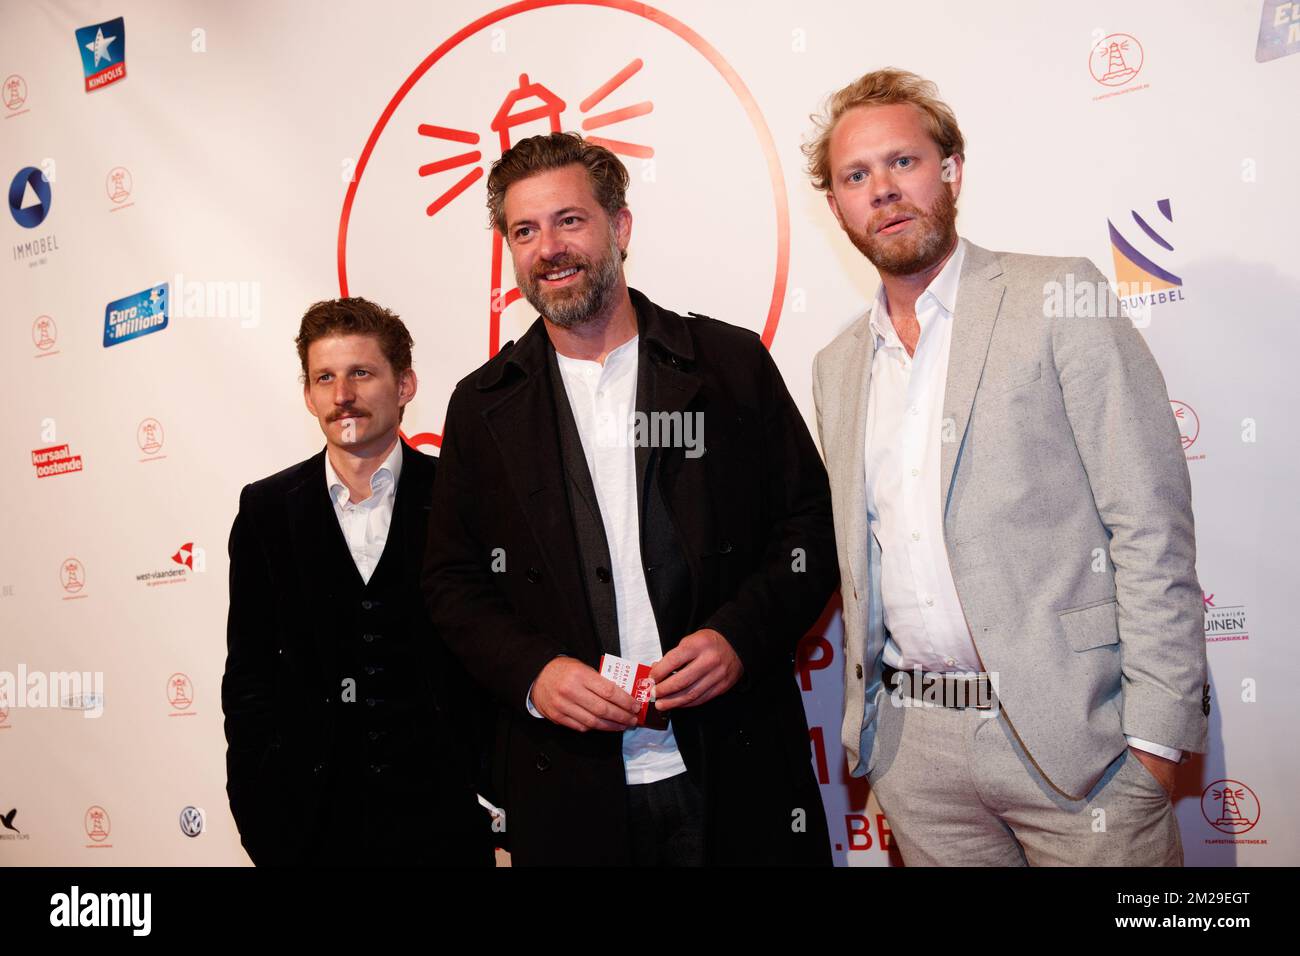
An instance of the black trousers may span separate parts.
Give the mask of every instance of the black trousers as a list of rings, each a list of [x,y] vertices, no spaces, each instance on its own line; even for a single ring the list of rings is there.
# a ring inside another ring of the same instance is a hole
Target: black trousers
[[[627,786],[629,832],[631,845],[631,860],[633,866],[704,866],[704,796],[686,771],[672,777],[651,783]]]

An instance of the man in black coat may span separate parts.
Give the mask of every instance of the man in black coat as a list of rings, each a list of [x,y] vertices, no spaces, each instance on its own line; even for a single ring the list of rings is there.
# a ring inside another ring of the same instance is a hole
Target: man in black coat
[[[510,250],[521,292],[542,314],[526,334],[457,385],[448,408],[423,581],[432,619],[443,638],[500,705],[492,778],[515,864],[829,864],[829,842],[793,660],[797,643],[839,583],[827,477],[810,435],[768,352],[755,334],[705,317],[682,318],[626,286],[621,265],[630,236],[626,170],[612,153],[571,133],[524,139],[501,157],[488,181],[489,209]],[[639,724],[635,700],[596,671],[603,654],[653,666],[658,710],[671,717],[666,731]]]
[[[397,435],[403,410],[416,391],[409,334],[399,318],[362,298],[317,303],[305,314],[297,341],[308,409],[319,419],[328,446],[310,459],[244,487],[230,539],[230,599],[227,664],[221,691],[227,741],[228,796],[243,844],[255,864],[414,865],[493,865],[491,821],[476,799],[474,696],[461,669],[433,634],[419,589],[436,461],[407,446]]]

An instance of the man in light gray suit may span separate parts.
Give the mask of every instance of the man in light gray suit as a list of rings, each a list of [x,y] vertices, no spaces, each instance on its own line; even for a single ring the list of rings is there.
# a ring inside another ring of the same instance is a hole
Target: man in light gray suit
[[[1181,865],[1183,852],[1170,798],[1178,761],[1205,748],[1209,697],[1188,472],[1163,378],[1144,342],[1091,261],[991,252],[957,237],[955,204],[962,185],[964,142],[953,115],[929,82],[904,71],[881,69],[834,94],[808,153],[810,175],[852,243],[880,270],[881,287],[871,308],[817,356],[813,373],[818,425],[832,485],[845,624],[845,710],[842,736],[853,775],[867,775],[908,865]],[[1056,315],[1062,289],[1073,295],[1070,318]]]

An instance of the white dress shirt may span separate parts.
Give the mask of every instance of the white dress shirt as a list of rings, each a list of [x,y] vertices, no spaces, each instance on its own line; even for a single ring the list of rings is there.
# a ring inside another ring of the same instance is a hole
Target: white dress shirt
[[[954,583],[945,543],[940,498],[944,401],[953,324],[956,320],[957,296],[966,243],[960,239],[956,250],[914,304],[920,331],[913,355],[909,356],[893,325],[883,283],[877,293],[868,323],[876,344],[871,368],[865,440],[865,473],[869,527],[881,548],[881,592],[884,622],[889,634],[883,656],[886,664],[902,670],[950,673],[981,672],[980,660]],[[1133,746],[1176,760],[1182,752],[1135,738],[1128,738]]]
[[[340,479],[326,454],[325,467],[327,486],[343,535],[358,571],[364,581],[368,583],[383,553],[391,523],[397,486],[402,466],[402,443],[400,438],[370,479],[371,495],[363,501],[354,503],[350,500],[350,491]]]
[[[608,543],[615,594],[621,658],[638,663],[653,664],[663,656],[657,625],[646,584],[640,545],[640,524],[635,463],[635,448],[630,433],[636,401],[639,335],[607,354],[604,364],[557,355],[559,368],[581,440]],[[627,784],[644,784],[672,777],[686,771],[671,724],[665,732],[640,726],[623,732],[622,747]]]

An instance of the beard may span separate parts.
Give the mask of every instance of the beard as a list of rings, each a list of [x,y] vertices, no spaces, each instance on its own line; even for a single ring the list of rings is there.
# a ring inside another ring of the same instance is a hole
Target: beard
[[[595,262],[580,254],[571,252],[554,259],[540,259],[531,273],[523,275],[516,272],[516,279],[521,293],[536,310],[554,325],[567,330],[586,324],[604,312],[618,283],[622,258],[615,231],[610,228],[609,243],[603,255]],[[544,275],[575,266],[581,270],[576,282],[565,288],[546,290],[542,285]]]
[[[845,230],[853,245],[881,272],[894,275],[911,275],[931,267],[952,249],[957,237],[955,222],[957,214],[955,201],[948,189],[944,187],[928,212],[903,203],[895,204],[869,224],[865,232],[846,225]],[[908,235],[894,237],[878,235],[879,224],[898,215],[913,216],[913,223]]]

